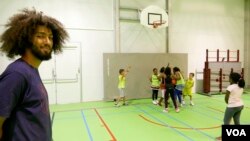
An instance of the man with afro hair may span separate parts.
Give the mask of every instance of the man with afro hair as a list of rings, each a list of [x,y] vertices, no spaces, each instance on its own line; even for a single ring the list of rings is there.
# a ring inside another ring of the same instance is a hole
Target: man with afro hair
[[[52,17],[44,15],[42,12],[37,11],[34,9],[24,9],[11,17],[6,25],[6,29],[2,34],[0,38],[0,51],[6,54],[7,57],[12,59],[16,58],[16,60],[11,63],[0,76],[0,141],[52,141],[52,131],[49,108],[48,95],[39,75],[38,68],[42,61],[50,59],[52,52],[57,53],[62,52],[62,46],[64,42],[68,37],[68,34],[61,23]]]

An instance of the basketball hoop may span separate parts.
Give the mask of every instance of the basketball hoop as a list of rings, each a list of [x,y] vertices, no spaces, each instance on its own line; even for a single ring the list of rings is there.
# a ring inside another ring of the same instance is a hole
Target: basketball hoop
[[[149,28],[154,29],[166,28],[168,25],[168,15],[166,11],[166,10],[163,9],[157,6],[151,5],[147,7],[142,10],[140,14],[140,23],[144,26]]]
[[[161,25],[166,23],[166,21],[162,20],[156,20],[158,21],[154,21],[152,25],[154,29],[155,28],[158,28],[158,26],[162,26]]]

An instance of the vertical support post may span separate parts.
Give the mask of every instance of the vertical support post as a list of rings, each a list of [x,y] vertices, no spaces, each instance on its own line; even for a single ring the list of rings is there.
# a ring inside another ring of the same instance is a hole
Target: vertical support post
[[[244,68],[242,68],[241,76],[243,80],[244,78]]]
[[[166,53],[169,53],[169,26],[165,28],[166,32]],[[170,19],[169,21],[170,17],[169,19],[170,15],[170,14],[169,10],[170,12],[169,8],[170,10],[169,5],[169,0],[165,0],[166,10],[166,12],[168,16],[168,22],[167,20],[168,24],[169,25],[170,25],[169,23]]]
[[[120,53],[120,0],[113,0],[114,6],[113,5],[114,11],[113,9],[115,18],[114,23],[114,40],[115,38],[114,42],[115,50],[116,53]]]
[[[239,62],[239,50],[237,50],[237,62]]]
[[[222,68],[220,68],[219,75],[219,92],[222,92]]]
[[[219,62],[219,49],[217,49],[217,56],[216,59],[217,57],[217,62]]]
[[[206,49],[206,62],[208,62],[208,49]]]
[[[209,69],[204,69],[203,72],[204,70],[203,76],[204,80],[203,81],[203,89],[204,93],[209,93],[210,91],[210,85],[211,87],[210,82],[211,70]]]
[[[208,62],[205,62],[205,69],[208,69]]]
[[[227,53],[227,62],[230,62],[229,57],[230,59],[230,53],[228,48]]]

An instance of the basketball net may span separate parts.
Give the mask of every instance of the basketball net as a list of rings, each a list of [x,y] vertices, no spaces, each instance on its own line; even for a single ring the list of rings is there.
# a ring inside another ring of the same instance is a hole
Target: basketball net
[[[153,28],[158,28],[158,26],[162,25],[160,24],[162,23],[153,23]]]
[[[166,23],[166,21],[154,21],[153,24],[153,28],[158,28],[158,26],[162,26],[161,25]]]

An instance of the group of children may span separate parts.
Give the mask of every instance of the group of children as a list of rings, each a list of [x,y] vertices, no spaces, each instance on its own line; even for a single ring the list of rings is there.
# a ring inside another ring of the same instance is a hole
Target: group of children
[[[179,107],[186,103],[185,102],[185,97],[188,96],[190,97],[190,105],[194,105],[192,98],[192,89],[194,85],[194,79],[193,81],[194,73],[191,72],[185,81],[183,75],[178,67],[173,67],[173,74],[171,69],[168,64],[167,68],[161,67],[159,75],[157,67],[153,69],[153,73],[149,79],[151,83],[152,95],[152,100],[153,104],[157,105],[162,106],[162,101],[164,100],[165,107],[163,112],[168,112],[169,96],[170,96],[174,105],[176,112],[180,112]],[[240,124],[240,116],[243,109],[244,105],[243,101],[241,97],[243,93],[243,89],[245,86],[245,82],[242,76],[238,73],[232,72],[229,77],[230,81],[230,85],[227,87],[227,91],[225,95],[225,101],[227,105],[224,116],[224,124],[226,125],[230,124],[231,119],[233,119],[235,124],[238,125]],[[119,82],[118,83],[118,87],[120,95],[118,99],[116,100],[115,105],[118,106],[120,101],[123,100],[123,105],[127,105],[125,97],[124,88],[125,88],[126,76],[129,71],[130,67],[127,69],[120,69],[118,78]],[[158,102],[158,91],[161,90],[162,95]],[[215,139],[217,140],[221,140],[221,135]],[[179,106],[176,104],[178,99]]]
[[[185,97],[188,96],[190,97],[190,105],[194,105],[193,101],[192,100],[192,90],[194,83],[193,76],[194,78],[194,73],[189,73],[189,77],[185,81],[183,75],[178,67],[174,67],[173,69],[173,73],[172,74],[172,70],[169,66],[165,67],[161,67],[159,75],[157,68],[153,68],[153,73],[149,79],[151,83],[152,95],[152,100],[153,104],[157,105],[162,106],[162,101],[164,100],[165,107],[163,111],[164,112],[168,112],[168,107],[169,101],[168,103],[169,97],[170,97],[174,105],[176,113],[177,112],[179,112],[179,106],[181,106],[186,103],[185,102]],[[158,102],[158,91],[160,90],[162,95]],[[178,99],[179,104],[178,106],[177,101]]]
[[[169,96],[172,100],[175,107],[176,112],[180,112],[178,107],[181,106],[186,103],[185,102],[184,100],[186,95],[190,97],[190,105],[194,105],[194,104],[192,100],[192,88],[194,84],[193,76],[194,78],[194,73],[190,73],[188,79],[186,80],[185,81],[183,75],[178,67],[174,67],[173,69],[173,73],[172,74],[172,70],[169,66],[160,68],[160,73],[158,73],[158,69],[156,68],[153,69],[153,74],[150,76],[149,81],[151,82],[152,96],[152,100],[153,104],[157,105],[162,106],[162,102],[164,101],[165,107],[163,111],[168,113]],[[122,100],[123,105],[127,105],[124,91],[126,83],[126,76],[128,73],[131,67],[126,68],[128,69],[120,69],[119,71],[118,82],[119,98],[115,99],[115,106],[119,107],[120,105],[121,107],[120,103]],[[158,95],[159,89],[161,92],[161,96],[159,100],[158,99]],[[177,100],[179,101],[179,105],[177,105]]]

